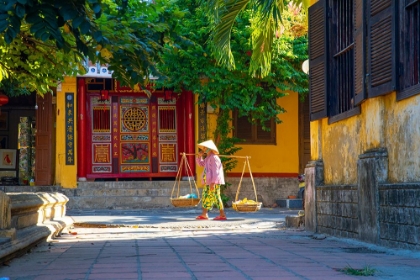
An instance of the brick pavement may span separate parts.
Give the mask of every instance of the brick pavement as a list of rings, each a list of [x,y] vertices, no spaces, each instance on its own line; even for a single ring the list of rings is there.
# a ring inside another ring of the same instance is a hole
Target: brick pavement
[[[284,229],[279,222],[253,223],[242,226],[230,227],[223,221],[197,221],[183,217],[182,222],[186,227],[167,227],[162,219],[159,225],[148,226],[144,224],[140,227],[134,224],[128,226],[99,228],[95,227],[73,228],[58,238],[48,243],[43,243],[32,249],[30,253],[13,260],[6,266],[0,267],[0,276],[18,280],[38,279],[42,280],[79,279],[213,279],[324,279],[401,279],[408,280],[420,279],[420,257],[416,252],[398,251],[374,246],[354,241],[314,235],[301,229]],[[348,276],[339,270],[348,266],[358,269],[369,266],[376,270],[375,276],[369,277]]]

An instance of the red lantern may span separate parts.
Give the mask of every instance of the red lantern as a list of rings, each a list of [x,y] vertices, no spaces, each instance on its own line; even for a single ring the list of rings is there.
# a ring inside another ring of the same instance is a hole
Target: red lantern
[[[100,92],[101,98],[99,99],[103,100],[101,101],[108,100],[109,94],[108,90],[101,90]]]
[[[172,91],[166,91],[165,89],[164,94],[164,101],[167,102],[172,100]]]
[[[0,93],[0,106],[7,104],[9,100],[8,96],[4,95],[6,94]]]

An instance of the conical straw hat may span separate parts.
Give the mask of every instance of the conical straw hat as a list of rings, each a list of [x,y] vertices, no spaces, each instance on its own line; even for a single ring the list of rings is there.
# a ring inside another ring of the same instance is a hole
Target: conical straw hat
[[[216,146],[212,140],[208,140],[198,144],[199,149],[200,148],[204,148],[203,147],[211,149],[215,154],[219,154],[219,152]]]

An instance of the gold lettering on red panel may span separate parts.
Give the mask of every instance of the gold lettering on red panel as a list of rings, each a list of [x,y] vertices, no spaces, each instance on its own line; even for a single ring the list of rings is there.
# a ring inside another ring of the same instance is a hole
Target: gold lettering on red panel
[[[157,150],[157,107],[156,105],[152,105],[151,108],[151,122],[152,130],[151,128],[152,136],[151,134],[152,144],[152,157],[157,157],[158,155]]]
[[[112,120],[113,144],[113,150],[112,152],[113,158],[118,158],[119,156],[119,149],[118,151],[119,143],[119,139],[118,135],[119,131],[119,116],[118,111],[119,113],[119,107],[117,102],[113,102],[115,103],[112,103],[112,108],[113,112],[112,116]]]
[[[110,153],[109,144],[95,144],[94,147],[94,163],[110,163]]]
[[[175,153],[175,144],[161,144],[161,162],[164,163],[171,163],[176,162]]]

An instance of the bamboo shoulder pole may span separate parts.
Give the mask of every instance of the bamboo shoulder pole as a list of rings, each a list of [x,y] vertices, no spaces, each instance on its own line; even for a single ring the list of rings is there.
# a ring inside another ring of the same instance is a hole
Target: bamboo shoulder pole
[[[216,154],[220,157],[235,158],[239,158],[248,159],[246,158],[250,159],[252,157],[248,156],[238,156],[224,155]],[[192,154],[180,153],[180,155],[190,156],[191,155],[200,155],[198,154]]]

